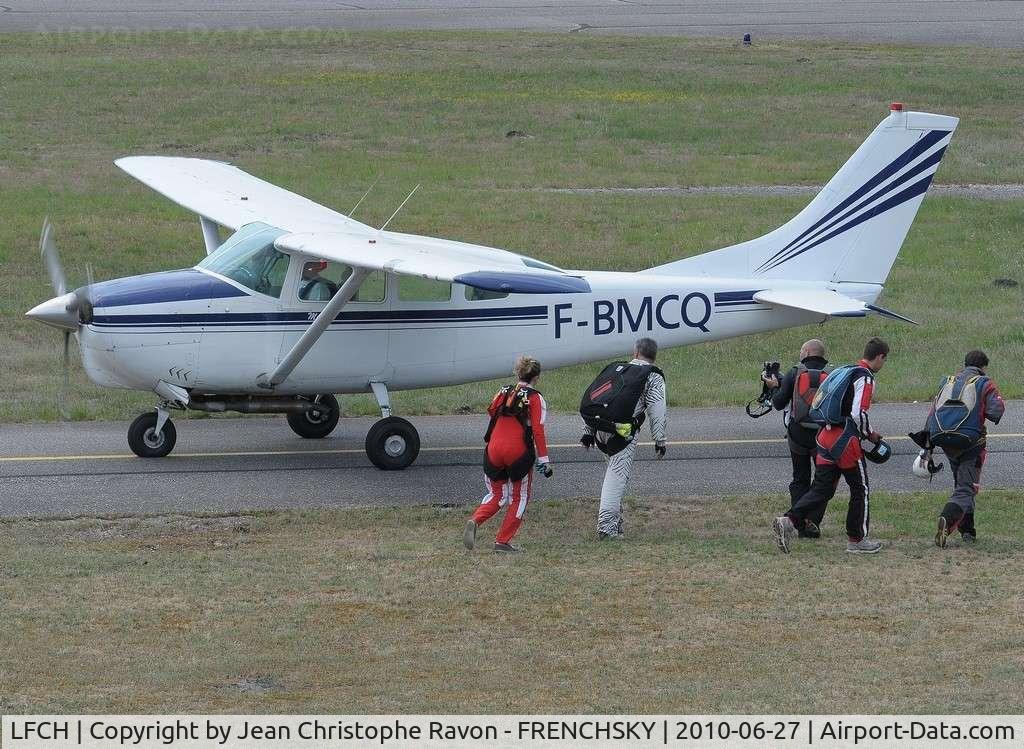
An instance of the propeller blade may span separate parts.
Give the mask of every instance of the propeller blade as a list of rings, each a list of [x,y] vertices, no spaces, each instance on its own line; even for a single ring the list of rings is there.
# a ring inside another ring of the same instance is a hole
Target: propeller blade
[[[57,296],[63,296],[67,291],[66,277],[60,261],[54,237],[53,227],[47,216],[44,220],[40,242],[40,253],[45,263],[51,284]]]
[[[70,374],[69,376],[70,364],[69,350],[71,330],[65,330],[63,337],[63,353],[62,357],[63,385],[58,395],[58,408],[62,418],[67,421],[69,417],[66,406],[67,400],[67,395],[70,389]]]

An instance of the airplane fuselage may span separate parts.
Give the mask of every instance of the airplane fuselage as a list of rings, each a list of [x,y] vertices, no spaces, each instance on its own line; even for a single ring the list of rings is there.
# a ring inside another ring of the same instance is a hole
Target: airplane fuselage
[[[522,295],[477,299],[461,284],[452,284],[447,301],[403,301],[397,291],[398,276],[383,275],[381,301],[350,301],[293,372],[273,392],[283,394],[367,392],[370,382],[382,382],[391,390],[441,386],[505,376],[518,354],[531,354],[551,368],[625,355],[639,336],[649,335],[668,348],[823,321],[822,315],[755,302],[752,295],[761,288],[757,280],[667,276],[608,272],[578,273],[590,283],[591,293]],[[302,257],[294,257],[278,298],[258,293],[232,280],[200,268],[119,279],[94,285],[94,320],[78,332],[86,372],[97,385],[152,391],[160,381],[202,393],[267,394],[258,382],[278,365],[326,303],[302,301],[296,292]],[[793,287],[838,288],[871,303],[882,287],[866,284],[803,284],[794,281]]]

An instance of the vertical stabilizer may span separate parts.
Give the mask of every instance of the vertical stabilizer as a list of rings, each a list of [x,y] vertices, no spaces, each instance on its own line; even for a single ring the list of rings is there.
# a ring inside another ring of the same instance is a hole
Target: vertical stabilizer
[[[952,116],[902,111],[902,105],[894,104],[890,115],[882,121],[815,198],[789,222],[762,237],[708,253],[649,269],[652,274],[747,276],[796,280],[884,284],[959,120]]]

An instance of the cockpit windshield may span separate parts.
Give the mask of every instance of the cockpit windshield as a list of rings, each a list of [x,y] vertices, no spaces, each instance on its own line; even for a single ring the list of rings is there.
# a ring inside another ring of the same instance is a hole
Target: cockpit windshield
[[[212,271],[231,279],[256,292],[280,298],[290,259],[274,247],[274,240],[287,232],[257,221],[241,227],[216,250],[199,263],[197,267]]]

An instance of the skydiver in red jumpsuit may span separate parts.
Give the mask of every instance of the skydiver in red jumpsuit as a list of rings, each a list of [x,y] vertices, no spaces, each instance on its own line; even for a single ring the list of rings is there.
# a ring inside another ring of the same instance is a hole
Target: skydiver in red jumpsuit
[[[485,439],[484,469],[487,492],[480,505],[466,524],[463,542],[468,549],[474,549],[478,527],[507,504],[508,509],[496,536],[494,552],[517,552],[522,550],[510,542],[520,527],[532,492],[532,468],[549,478],[552,474],[545,437],[546,401],[536,388],[541,370],[539,362],[523,355],[517,361],[513,371],[518,380],[517,384],[504,386],[495,396],[487,410],[492,420]]]

